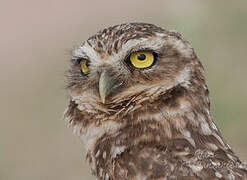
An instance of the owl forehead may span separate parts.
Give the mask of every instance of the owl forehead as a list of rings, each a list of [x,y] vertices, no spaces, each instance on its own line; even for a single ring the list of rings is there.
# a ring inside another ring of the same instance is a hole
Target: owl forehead
[[[128,23],[130,24],[125,24],[113,26],[102,30],[100,31],[96,34],[88,39],[87,42],[94,50],[100,53],[104,52],[110,55],[113,53],[118,53],[121,48],[122,48],[124,44],[131,40],[134,41],[134,40],[138,41],[138,40],[150,38],[156,36],[161,33],[164,35],[164,30],[154,25],[141,23]]]
[[[92,36],[87,40],[83,42],[81,46],[75,50],[73,55],[76,57],[82,57],[100,61],[113,58],[114,59],[119,59],[124,57],[131,51],[147,49],[157,50],[162,47],[163,47],[165,42],[168,44],[173,44],[180,50],[184,50],[188,48],[188,44],[184,41],[178,33],[167,30],[152,24],[142,23],[128,23],[126,24],[116,25],[102,30]]]
[[[159,37],[160,38],[165,36],[167,31],[161,28],[151,24],[139,23],[129,23],[127,24],[123,24],[109,27],[100,31],[82,43],[81,47],[74,51],[74,56],[91,56],[95,57],[96,55],[101,57],[110,56],[116,54],[120,55],[121,53],[125,53],[133,47],[138,48],[138,45],[142,47],[139,48],[145,48],[146,43],[150,42],[149,47],[153,47],[156,46],[149,41],[150,39]]]

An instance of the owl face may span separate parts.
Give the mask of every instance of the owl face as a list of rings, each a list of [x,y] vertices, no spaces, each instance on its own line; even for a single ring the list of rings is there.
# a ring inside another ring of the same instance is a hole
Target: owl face
[[[86,41],[77,49],[73,52],[72,65],[68,77],[68,86],[72,98],[80,99],[80,103],[85,103],[90,104],[90,108],[101,106],[107,107],[120,105],[118,103],[129,101],[137,95],[141,95],[144,100],[147,97],[158,96],[177,86],[188,86],[194,61],[196,57],[192,49],[188,43],[182,39],[178,33],[168,31],[150,24],[138,23],[131,23],[111,27],[103,30],[91,37]]]

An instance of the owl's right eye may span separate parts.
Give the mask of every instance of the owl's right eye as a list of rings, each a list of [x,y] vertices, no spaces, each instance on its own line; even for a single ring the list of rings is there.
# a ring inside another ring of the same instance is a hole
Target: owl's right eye
[[[87,75],[90,71],[89,65],[90,65],[89,61],[86,59],[81,59],[79,62],[82,75]]]

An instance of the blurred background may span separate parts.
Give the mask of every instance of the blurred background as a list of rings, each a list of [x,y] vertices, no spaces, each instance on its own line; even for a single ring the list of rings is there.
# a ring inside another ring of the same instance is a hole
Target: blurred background
[[[173,0],[157,0],[153,1],[133,0],[116,1],[112,0],[99,1],[93,0],[73,0],[69,1],[63,0],[0,0],[0,127],[0,180],[66,180],[93,179],[84,157],[83,146],[79,139],[72,134],[72,130],[66,127],[65,123],[61,118],[68,101],[64,87],[64,74],[67,69],[71,50],[100,29],[111,25],[137,21],[153,23],[171,30],[177,30],[191,43],[201,60],[205,68],[207,81],[210,90],[212,115],[225,137],[239,156],[247,161],[247,121],[246,117],[247,107],[247,34],[247,1],[241,0],[230,1],[220,0],[216,1],[192,0],[183,1]]]

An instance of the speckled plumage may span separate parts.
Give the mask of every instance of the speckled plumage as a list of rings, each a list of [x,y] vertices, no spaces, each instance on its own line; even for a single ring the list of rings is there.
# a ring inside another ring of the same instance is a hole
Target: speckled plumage
[[[99,32],[90,38],[74,51],[71,63],[71,68],[68,74],[68,89],[70,100],[69,105],[65,112],[65,118],[73,128],[75,133],[84,141],[87,154],[87,159],[92,168],[92,172],[100,179],[109,179],[113,180],[130,179],[136,180],[149,179],[175,179],[186,179],[190,180],[197,179],[225,179],[230,180],[247,179],[247,166],[242,163],[222,137],[210,115],[210,105],[208,88],[205,83],[202,66],[193,49],[188,42],[182,39],[181,35],[175,32],[166,30],[151,24],[139,23],[130,23],[110,27]],[[130,53],[138,50],[152,50],[158,55],[156,64],[150,68],[142,70],[134,69],[125,62]],[[115,90],[106,98],[106,102],[102,103],[98,90],[99,75],[102,71],[106,71],[116,84]],[[86,76],[82,76],[77,60],[82,58],[90,60],[90,73]]]

